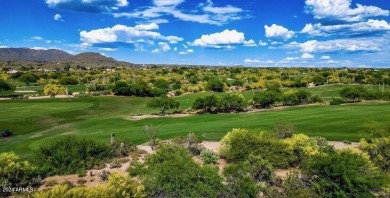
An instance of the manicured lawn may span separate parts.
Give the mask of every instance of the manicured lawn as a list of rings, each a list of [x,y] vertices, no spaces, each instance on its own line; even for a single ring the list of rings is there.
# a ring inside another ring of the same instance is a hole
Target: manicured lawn
[[[75,134],[102,141],[109,141],[111,131],[119,137],[126,137],[136,143],[142,143],[148,140],[146,135],[142,133],[142,127],[146,124],[158,125],[161,131],[159,138],[164,139],[193,132],[208,140],[218,140],[233,128],[241,128],[269,130],[275,122],[280,121],[296,124],[296,131],[313,136],[323,136],[331,140],[344,140],[357,141],[365,135],[362,131],[364,122],[371,120],[387,123],[390,118],[390,103],[355,104],[336,106],[321,105],[317,106],[293,107],[282,110],[273,110],[253,113],[201,115],[194,115],[189,117],[175,118],[155,118],[136,121],[129,120],[129,114],[142,114],[158,113],[157,109],[146,108],[146,102],[151,98],[123,97],[116,97],[108,96],[102,97],[59,99],[29,100],[18,100],[0,101],[0,128],[8,128],[15,132],[15,136],[0,140],[0,151],[14,151],[23,157],[28,158],[38,146],[49,139],[55,138],[60,135]],[[180,102],[182,109],[188,108],[199,95],[206,95],[210,93],[183,95],[177,98]]]

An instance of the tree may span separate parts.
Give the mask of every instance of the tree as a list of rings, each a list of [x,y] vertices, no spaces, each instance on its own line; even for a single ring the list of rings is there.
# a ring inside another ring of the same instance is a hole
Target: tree
[[[59,82],[61,85],[65,85],[66,87],[66,95],[68,95],[69,94],[68,89],[68,85],[74,85],[78,84],[78,80],[75,78],[70,76],[66,76],[62,78],[59,81]]]
[[[293,136],[294,131],[295,127],[294,125],[282,122],[276,122],[273,127],[273,129],[272,131],[276,138],[281,139],[289,138]]]
[[[256,107],[269,108],[273,106],[275,102],[279,101],[280,100],[279,93],[275,91],[266,91],[257,93],[256,94],[253,98],[254,106]]]
[[[148,107],[155,108],[160,108],[160,114],[165,114],[167,110],[175,108],[177,109],[179,107],[180,103],[176,100],[174,98],[170,98],[165,96],[164,97],[154,98],[149,102],[147,104]]]
[[[26,83],[27,87],[28,86],[32,83],[37,81],[38,80],[37,77],[36,77],[33,75],[29,73],[24,73],[26,74],[22,74],[19,78],[20,81]]]
[[[204,112],[210,112],[215,111],[218,107],[219,102],[218,98],[214,95],[210,95],[202,98],[197,98],[194,102],[192,106],[193,109],[203,109]]]
[[[357,102],[361,101],[360,100],[365,94],[367,92],[365,88],[361,86],[357,86],[355,87],[348,87],[344,88],[339,92],[340,96],[354,103]]]
[[[156,127],[152,125],[145,125],[143,130],[145,134],[147,134],[150,140],[149,143],[151,147],[152,150],[155,150],[157,136],[159,132],[159,129]]]
[[[305,90],[300,90],[296,92],[295,95],[297,96],[298,100],[298,101],[300,104],[304,103],[308,103],[311,96],[311,93]]]
[[[227,95],[223,95],[219,103],[219,106],[222,111],[242,111],[247,107],[247,103],[245,100],[245,99],[242,94],[225,94]]]
[[[10,91],[14,90],[14,87],[6,82],[4,80],[0,79],[0,91]]]
[[[219,78],[215,77],[211,78],[209,81],[208,80],[206,85],[207,89],[208,89],[212,91],[219,92],[223,92],[224,88],[224,84]]]
[[[283,105],[287,105],[290,106],[299,104],[299,100],[295,92],[291,91],[286,91],[288,92],[283,93],[282,99],[283,103]]]
[[[66,77],[62,77],[59,81],[60,84],[63,85],[77,85],[79,83],[77,79],[75,77],[69,76],[64,76]]]
[[[48,95],[53,98],[57,95],[61,94],[65,94],[65,90],[64,87],[59,86],[54,84],[47,84],[44,88],[44,94],[47,95]]]
[[[117,81],[119,82],[116,82],[112,89],[112,91],[113,91],[115,95],[130,95],[129,92],[129,86],[126,82],[122,81]]]
[[[147,157],[144,166],[144,171],[141,171],[141,178],[149,197],[218,197],[222,194],[223,190],[222,178],[218,174],[217,169],[207,166],[201,166],[193,161],[188,151],[180,146],[172,144],[170,145],[164,145],[156,151],[156,153]]]
[[[156,80],[153,84],[154,86],[158,88],[163,90],[168,91],[170,87],[169,83],[165,80],[163,79],[160,79]]]

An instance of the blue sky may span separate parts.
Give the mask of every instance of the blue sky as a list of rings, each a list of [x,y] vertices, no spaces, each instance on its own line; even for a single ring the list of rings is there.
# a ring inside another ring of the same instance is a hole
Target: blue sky
[[[332,67],[336,66],[359,67],[369,66],[380,67],[390,67],[390,2],[386,0],[282,0],[275,1],[261,0],[114,0],[13,0],[0,2],[0,47],[26,47],[38,49],[61,49],[74,54],[90,51],[98,52],[116,59],[137,63],[186,64],[269,66],[283,66]]]

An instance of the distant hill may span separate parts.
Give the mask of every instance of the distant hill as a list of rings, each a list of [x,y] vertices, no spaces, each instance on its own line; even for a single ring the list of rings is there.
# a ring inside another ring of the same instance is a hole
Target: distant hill
[[[87,52],[85,53],[81,53],[77,55],[71,57],[65,60],[66,61],[72,62],[89,63],[114,63],[118,62],[114,59],[113,58],[104,56],[98,53],[91,52]]]
[[[73,56],[72,55],[64,51],[55,49],[42,50],[38,50],[26,48],[0,48],[0,60],[9,61],[9,60],[18,61],[59,61],[71,58]]]

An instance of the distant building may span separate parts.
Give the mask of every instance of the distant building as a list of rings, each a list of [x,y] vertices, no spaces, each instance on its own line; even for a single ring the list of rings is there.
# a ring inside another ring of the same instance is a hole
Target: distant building
[[[20,71],[16,70],[12,69],[14,70],[11,70],[7,71],[7,74],[14,74]]]

